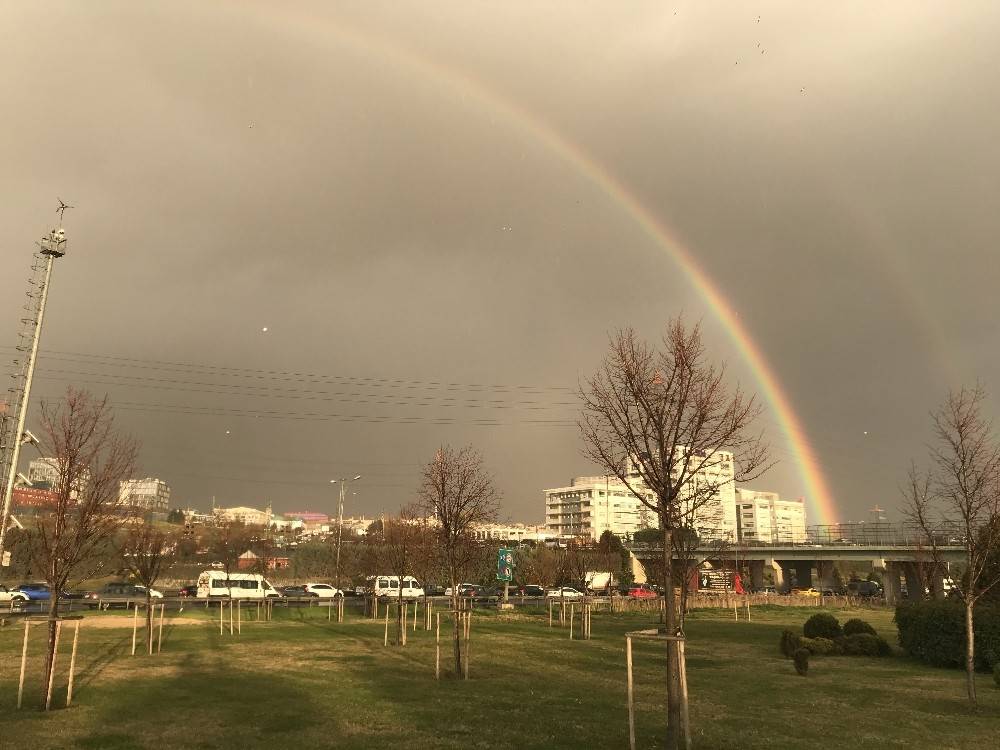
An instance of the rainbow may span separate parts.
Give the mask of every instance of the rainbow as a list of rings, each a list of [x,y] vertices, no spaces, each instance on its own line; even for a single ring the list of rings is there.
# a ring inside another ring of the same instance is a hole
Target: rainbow
[[[837,509],[824,474],[800,421],[771,366],[718,286],[700,266],[692,254],[662,222],[609,170],[538,116],[498,93],[479,80],[386,40],[342,24],[325,23],[316,16],[303,17],[293,14],[289,7],[277,14],[268,16],[267,24],[281,23],[294,24],[301,35],[316,37],[317,46],[328,47],[331,33],[341,40],[381,56],[381,61],[395,61],[402,67],[445,85],[464,107],[475,103],[500,116],[514,129],[527,135],[571,167],[610,199],[641,228],[654,243],[665,251],[683,271],[720,322],[749,366],[784,435],[806,491],[811,523],[832,524],[837,522]]]

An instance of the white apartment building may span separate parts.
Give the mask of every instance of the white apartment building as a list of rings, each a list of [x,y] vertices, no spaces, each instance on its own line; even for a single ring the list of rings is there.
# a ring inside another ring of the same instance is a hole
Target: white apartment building
[[[57,458],[38,458],[30,461],[28,471],[28,478],[32,485],[43,483],[49,484],[50,488],[55,488],[59,480],[59,472]]]
[[[261,526],[269,526],[273,520],[273,515],[270,506],[264,510],[243,506],[237,506],[228,508],[214,508],[213,513],[216,523],[227,523],[238,522],[246,525]]]
[[[543,542],[548,538],[545,525],[507,524],[489,523],[475,526],[472,531],[473,537],[478,540],[485,541],[495,540],[500,541],[508,541],[518,543],[526,541]]]
[[[170,487],[166,482],[157,478],[124,480],[120,484],[120,501],[139,508],[156,512],[165,512],[169,509],[170,493]]]
[[[718,449],[706,459],[704,455],[693,458],[703,467],[688,481],[682,494],[681,511],[686,517],[685,522],[693,525],[702,540],[714,540],[737,541],[738,529],[735,502],[735,469],[733,453]],[[634,459],[630,469],[630,477],[637,482],[642,482]],[[691,498],[697,494],[699,507],[692,512]],[[712,492],[712,498],[705,500],[705,490]],[[679,446],[678,451],[685,450]]]
[[[746,488],[736,488],[735,509],[738,515],[740,541],[747,542],[757,541],[767,543],[800,543],[806,540],[806,523],[804,499],[782,500],[778,493],[753,490]]]
[[[570,536],[583,537],[596,542],[606,529],[621,537],[633,534],[637,531],[655,525],[655,515],[615,477],[597,476],[572,478],[570,486],[545,490],[546,519],[545,530],[547,536],[556,538]]]

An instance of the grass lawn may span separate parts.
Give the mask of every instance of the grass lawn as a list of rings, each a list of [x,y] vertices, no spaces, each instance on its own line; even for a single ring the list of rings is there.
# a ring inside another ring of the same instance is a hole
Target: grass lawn
[[[0,747],[36,750],[75,748],[365,748],[399,746],[407,748],[627,748],[623,633],[651,625],[653,614],[593,615],[594,640],[569,642],[566,629],[548,628],[545,615],[478,613],[473,620],[471,680],[435,679],[433,634],[412,631],[407,647],[383,647],[383,624],[351,617],[343,624],[327,623],[324,610],[276,611],[273,623],[244,622],[242,636],[219,635],[218,624],[198,608],[182,615],[205,623],[167,628],[162,655],[131,657],[131,618],[123,615],[120,628],[82,624],[73,707],[64,710],[68,639],[62,643],[54,712],[39,713],[42,630],[34,626],[24,711],[15,711],[22,629],[8,626],[0,632]],[[1000,742],[1000,692],[987,674],[980,677],[980,709],[971,712],[964,699],[963,673],[926,667],[901,656],[888,659],[813,657],[809,677],[800,677],[776,649],[781,629],[799,626],[815,609],[760,608],[751,623],[733,621],[731,612],[698,611],[688,620],[688,673],[695,748],[993,748]],[[638,747],[658,748],[664,727],[664,652],[661,644],[639,641],[635,646]],[[890,612],[836,612],[842,621],[854,615],[868,619],[885,638],[896,642]]]

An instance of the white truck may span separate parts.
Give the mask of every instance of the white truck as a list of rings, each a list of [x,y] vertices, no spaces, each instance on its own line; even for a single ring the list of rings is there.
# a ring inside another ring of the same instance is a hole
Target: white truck
[[[588,571],[585,575],[586,588],[591,592],[606,591],[610,591],[616,584],[614,574],[610,572]]]
[[[380,597],[400,597],[400,579],[396,576],[380,575],[370,578],[371,592]],[[416,579],[412,576],[404,576],[402,580],[402,597],[406,599],[419,598],[424,597],[424,590]]]

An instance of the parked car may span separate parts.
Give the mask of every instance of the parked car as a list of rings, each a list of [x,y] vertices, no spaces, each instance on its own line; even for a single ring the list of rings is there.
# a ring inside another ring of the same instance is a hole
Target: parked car
[[[93,602],[102,602],[105,609],[115,606],[121,606],[128,607],[129,604],[145,602],[147,598],[147,591],[145,587],[127,582],[109,582],[97,591],[87,593],[85,598]],[[149,592],[151,598],[163,598],[163,593],[151,588]]]
[[[463,597],[468,596],[468,590],[476,588],[476,584],[466,583],[462,583],[458,585],[458,596]],[[444,592],[444,596],[452,596],[452,586],[447,586]]]
[[[791,595],[795,596],[818,597],[822,594],[816,589],[812,588],[804,589],[796,588],[791,589]]]
[[[278,591],[282,597],[298,597],[315,596],[306,591],[305,587],[301,585],[290,585],[279,588]]]
[[[330,584],[320,583],[305,583],[304,588],[308,594],[321,598],[330,598],[343,597],[343,592]]]
[[[571,587],[560,587],[562,588],[553,589],[546,592],[546,597],[552,598],[573,599],[583,598],[584,594],[576,589]]]
[[[181,588],[178,592],[178,597],[197,597],[197,584],[190,584],[192,585],[187,585]]]
[[[19,585],[15,590],[24,594],[29,600],[36,601],[46,601],[50,599],[50,590],[47,584],[43,583],[29,583]]]
[[[9,590],[6,586],[0,585],[0,603],[8,604],[12,602],[19,604],[26,602],[30,599],[27,594],[18,590]]]
[[[424,588],[425,590],[425,594],[430,597],[446,595],[446,588],[438,584],[425,584]]]
[[[537,597],[544,597],[546,592],[544,588],[538,585],[520,585],[522,586],[510,587],[510,596]]]
[[[647,584],[638,584],[629,588],[627,595],[628,597],[636,599],[649,598],[655,598],[659,595]]]
[[[473,596],[476,603],[496,603],[503,600],[504,590],[503,586],[496,586],[488,588],[477,587],[478,591]]]

